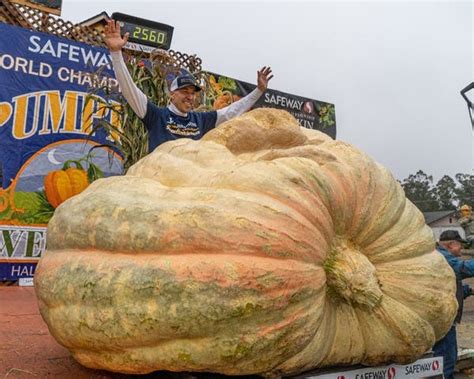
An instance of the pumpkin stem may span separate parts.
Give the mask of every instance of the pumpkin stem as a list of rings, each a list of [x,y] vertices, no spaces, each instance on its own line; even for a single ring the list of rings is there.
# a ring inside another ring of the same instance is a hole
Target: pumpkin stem
[[[331,251],[324,263],[324,267],[327,278],[328,293],[335,295],[330,297],[339,297],[353,305],[359,305],[366,306],[372,309],[378,305],[382,301],[383,294],[380,288],[375,268],[368,258],[358,250],[356,246],[342,238],[338,238]]]
[[[83,165],[82,167],[81,161],[84,159],[75,160],[71,159],[64,162],[62,170],[66,170],[72,167],[70,166],[73,164],[75,165],[77,169],[82,170],[83,170]]]

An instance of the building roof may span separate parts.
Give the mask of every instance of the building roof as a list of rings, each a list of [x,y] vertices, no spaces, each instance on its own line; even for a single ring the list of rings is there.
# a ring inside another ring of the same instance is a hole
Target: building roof
[[[110,19],[109,15],[104,11],[100,13],[85,20],[80,22],[79,24],[85,26],[90,26],[102,21],[103,20],[105,24],[108,19]]]
[[[427,212],[423,212],[423,215],[425,219],[426,224],[430,225],[432,223],[444,218],[448,216],[454,215],[456,212],[455,210],[452,210],[448,211],[443,211]]]

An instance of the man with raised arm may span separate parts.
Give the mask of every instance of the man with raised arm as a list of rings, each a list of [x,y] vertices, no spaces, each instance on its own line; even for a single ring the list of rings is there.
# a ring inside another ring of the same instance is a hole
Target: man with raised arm
[[[146,96],[134,83],[124,62],[121,51],[128,39],[128,33],[121,37],[119,23],[109,19],[105,31],[105,41],[111,54],[113,67],[123,95],[137,116],[141,118],[148,131],[149,145],[149,152],[153,151],[159,145],[167,141],[182,138],[200,139],[204,134],[223,122],[242,114],[251,108],[267,88],[269,80],[273,77],[271,67],[263,67],[257,74],[257,88],[248,95],[226,107],[216,111],[202,112],[192,112],[197,93],[202,90],[194,77],[189,74],[180,74],[174,79],[169,88],[171,102],[167,108],[160,108],[148,100]]]

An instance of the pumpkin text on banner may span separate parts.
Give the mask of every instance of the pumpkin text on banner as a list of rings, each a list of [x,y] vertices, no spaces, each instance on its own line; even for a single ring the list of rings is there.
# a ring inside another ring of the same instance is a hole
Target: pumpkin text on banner
[[[12,280],[33,275],[36,263],[46,248],[46,227],[56,208],[64,201],[85,189],[92,181],[100,177],[120,174],[122,170],[121,158],[111,149],[102,145],[110,145],[110,137],[103,130],[92,133],[95,119],[104,119],[114,125],[119,125],[117,113],[106,109],[93,100],[88,101],[87,97],[92,88],[117,89],[117,82],[113,76],[108,50],[42,33],[0,23],[0,42],[0,170],[2,177],[0,189],[0,280]],[[117,109],[121,106],[117,101]]]

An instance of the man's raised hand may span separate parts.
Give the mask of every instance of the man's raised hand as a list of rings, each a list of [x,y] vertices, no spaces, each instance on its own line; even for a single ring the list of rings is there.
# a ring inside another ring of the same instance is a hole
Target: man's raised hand
[[[120,51],[127,42],[128,41],[129,33],[126,33],[122,39],[120,32],[120,24],[113,19],[109,19],[105,28],[105,42],[108,48],[111,52]]]
[[[268,85],[268,83],[273,77],[271,68],[269,67],[264,66],[260,71],[257,71],[257,88],[263,92],[267,89]]]

